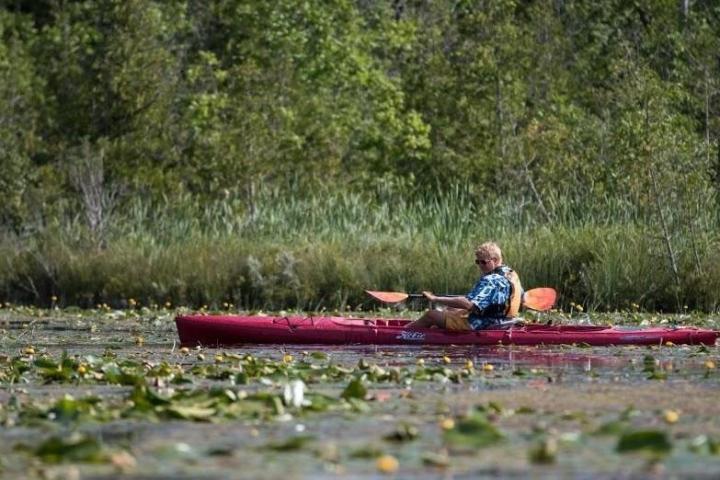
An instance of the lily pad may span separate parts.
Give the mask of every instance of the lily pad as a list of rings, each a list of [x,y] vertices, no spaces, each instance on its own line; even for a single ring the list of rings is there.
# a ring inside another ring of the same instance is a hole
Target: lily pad
[[[298,435],[289,438],[285,440],[279,442],[275,442],[267,444],[264,448],[277,451],[292,451],[301,449],[307,445],[307,444],[315,439],[315,437],[310,435]]]
[[[528,455],[531,462],[537,464],[551,464],[556,462],[558,449],[556,440],[552,438],[547,438],[542,440],[529,450]]]
[[[662,454],[668,453],[673,447],[671,442],[665,432],[657,430],[639,430],[637,431],[627,432],[620,437],[616,450],[621,453],[641,451],[646,451],[651,453]]]
[[[621,434],[626,430],[628,425],[627,422],[620,420],[613,420],[602,424],[592,433],[595,435],[617,435]]]
[[[356,378],[349,382],[349,383],[342,393],[340,398],[349,399],[353,398],[358,399],[364,399],[367,394],[367,388],[365,387],[360,379]]]
[[[101,445],[95,438],[79,434],[75,434],[65,438],[58,436],[53,436],[45,441],[35,450],[35,454],[43,460],[50,463],[71,462],[100,462],[104,460],[104,456]]]
[[[399,425],[395,430],[388,434],[383,437],[384,440],[396,442],[405,442],[414,440],[420,436],[419,430],[413,425],[404,423]]]
[[[383,454],[383,450],[376,445],[368,444],[354,450],[350,454],[350,458],[365,459],[373,459],[378,457]]]
[[[445,432],[445,441],[451,446],[456,447],[479,448],[491,445],[503,440],[504,436],[482,413],[474,413],[468,417],[460,420],[456,423],[455,427]]]
[[[662,371],[656,371],[658,370],[651,372],[647,377],[648,380],[666,380],[667,378],[667,373]]]
[[[63,423],[67,423],[75,420],[83,413],[88,413],[92,412],[95,406],[100,404],[101,400],[97,397],[88,397],[81,399],[75,399],[69,395],[65,395],[57,401],[53,407],[48,412],[48,418]]]
[[[189,406],[181,405],[171,405],[165,408],[165,411],[172,416],[181,419],[200,421],[206,421],[212,418],[212,416],[216,414],[216,409],[207,407],[188,405]]]
[[[692,440],[688,448],[695,453],[701,454],[703,453],[707,453],[711,455],[720,455],[720,441],[715,440],[705,435],[699,435]]]
[[[449,466],[450,462],[449,456],[444,452],[439,453],[433,452],[426,452],[422,454],[421,459],[424,465],[432,466],[434,467],[445,468]]]

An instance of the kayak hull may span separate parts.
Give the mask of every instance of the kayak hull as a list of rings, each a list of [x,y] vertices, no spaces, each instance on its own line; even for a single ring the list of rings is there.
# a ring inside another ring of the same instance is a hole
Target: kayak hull
[[[720,332],[692,327],[661,327],[648,328],[597,326],[574,326],[516,325],[510,328],[475,331],[451,331],[439,329],[409,330],[405,328],[410,321],[403,319],[364,319],[340,317],[209,315],[194,314],[176,316],[176,324],[181,344],[187,346],[224,346],[246,344],[318,344],[331,345],[354,344],[383,345],[512,345],[536,345],[585,344],[593,346],[626,345],[659,345],[668,343],[698,345],[714,345]]]

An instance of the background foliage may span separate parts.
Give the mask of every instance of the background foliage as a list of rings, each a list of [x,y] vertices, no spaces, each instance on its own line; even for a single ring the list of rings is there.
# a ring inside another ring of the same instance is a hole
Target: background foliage
[[[609,310],[637,303],[652,310],[715,309],[720,302],[720,270],[717,266],[720,108],[720,5],[709,0],[523,0],[388,1],[250,0],[4,0],[0,2],[0,198],[0,296],[9,301],[92,305],[105,302],[122,304],[128,297],[202,305],[230,302],[246,307],[334,308],[360,304],[364,287],[464,291],[475,274],[468,254],[477,241],[492,238],[501,242],[527,285],[553,284],[571,301]]]

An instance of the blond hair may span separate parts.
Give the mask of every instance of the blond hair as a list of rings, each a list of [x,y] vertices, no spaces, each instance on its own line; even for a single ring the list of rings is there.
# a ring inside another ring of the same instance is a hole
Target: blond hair
[[[494,259],[502,263],[502,254],[501,250],[497,244],[493,242],[486,242],[477,247],[476,252],[478,254],[484,259]]]

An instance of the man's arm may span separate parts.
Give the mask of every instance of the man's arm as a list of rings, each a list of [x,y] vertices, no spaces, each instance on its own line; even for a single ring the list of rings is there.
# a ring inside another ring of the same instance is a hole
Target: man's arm
[[[446,306],[454,308],[460,308],[464,309],[469,310],[475,306],[464,296],[437,296],[428,291],[422,291],[423,294],[429,301],[439,303]]]
[[[490,306],[493,294],[497,288],[489,280],[489,276],[484,276],[475,286],[466,299],[471,306],[470,308],[474,310],[476,314],[481,314]]]

